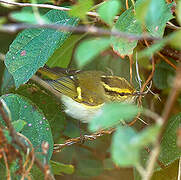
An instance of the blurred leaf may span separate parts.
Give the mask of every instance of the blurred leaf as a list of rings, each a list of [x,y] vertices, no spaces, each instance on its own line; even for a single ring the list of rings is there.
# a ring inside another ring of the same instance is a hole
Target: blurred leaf
[[[174,18],[171,12],[171,10],[168,4],[166,4],[165,0],[151,0],[151,1],[148,8],[146,18],[146,27],[149,33],[153,36],[158,37],[162,37],[166,26],[166,24],[170,19]],[[171,3],[170,7],[172,5]]]
[[[19,87],[21,84],[26,83],[39,68],[44,66],[44,65],[48,59],[53,53],[55,49],[62,45],[65,40],[69,37],[70,33],[57,31],[52,29],[41,28],[39,29],[31,29],[25,30],[18,35],[11,45],[6,57],[5,63],[8,70],[13,76],[15,83],[16,87]],[[61,11],[57,10],[51,10],[44,16],[47,18],[53,23],[54,23],[62,25],[70,25],[75,26],[77,23],[77,19],[73,19],[68,16],[67,16],[66,12]]]
[[[41,16],[40,14],[40,18],[39,20],[37,18],[33,12],[23,11],[18,11],[16,12],[12,12],[10,16],[12,19],[17,21],[29,23],[34,24],[39,23],[39,21],[40,20],[44,23],[46,24],[47,22],[47,25],[50,21],[45,16]]]
[[[156,65],[155,72],[153,78],[153,82],[155,86],[159,89],[163,89],[171,87],[173,82],[173,78],[175,74],[175,71],[170,65],[163,61],[162,61]]]
[[[107,1],[106,1],[102,4],[98,10],[98,14],[99,14],[101,19],[111,26],[112,26],[114,22],[114,18],[119,12],[121,5],[121,4],[119,0],[109,0]]]
[[[46,64],[50,67],[56,67],[56,66],[58,67],[67,68],[71,61],[72,56],[73,52],[74,49],[77,42],[85,36],[86,35],[71,35],[70,38],[69,38],[64,42],[62,46],[57,49],[52,56],[51,56]]]
[[[110,127],[111,127],[117,124],[122,120],[130,120],[130,118],[132,118],[140,111],[136,105],[121,103],[108,103],[110,104],[105,104],[102,108],[100,113],[91,120],[89,126],[90,131],[96,131],[100,129],[104,129]]]
[[[169,37],[168,37],[166,38],[165,38],[156,42],[156,43],[147,48],[146,48],[143,50],[139,52],[138,57],[138,58],[149,57],[150,57],[155,53],[159,51],[165,46],[169,39]]]
[[[68,165],[58,162],[53,161],[51,160],[50,162],[53,174],[56,175],[62,175],[62,173],[67,174],[72,174],[74,171],[74,166],[72,165]]]
[[[169,44],[173,47],[179,50],[181,49],[181,30],[180,30],[173,32],[169,41]]]
[[[6,67],[5,69],[3,79],[1,87],[1,93],[4,94],[8,92],[9,92],[10,88],[15,87],[15,85],[13,77],[8,71]]]
[[[180,127],[181,123],[181,113],[176,114],[178,115],[173,116],[170,118],[165,131],[163,137],[161,141],[161,151],[159,156],[159,160],[166,165],[168,165],[175,161],[177,158],[178,160],[181,155],[181,150],[177,145],[177,129]]]
[[[144,146],[149,144],[155,142],[155,141],[157,138],[157,136],[160,130],[160,126],[156,124],[157,125],[153,125],[148,127],[143,130],[136,136],[135,137],[132,142],[134,144],[138,147],[144,147]]]
[[[145,24],[145,19],[148,9],[149,5],[151,0],[140,0],[136,1],[135,7],[136,15],[136,19],[142,22],[142,24]]]
[[[154,142],[155,142],[156,139],[160,129],[160,126],[156,125],[153,125],[143,130],[139,133],[136,133],[132,128],[128,127],[119,127],[115,133],[113,137],[112,144],[112,148],[111,150],[113,161],[120,166],[135,166],[139,163],[140,163],[141,150],[146,146]]]
[[[78,3],[72,7],[70,11],[69,10],[69,15],[73,16],[78,17],[83,20],[86,20],[86,13],[91,9],[93,5],[93,1],[91,0],[78,0]]]
[[[115,29],[122,32],[131,33],[137,35],[141,34],[142,33],[141,24],[136,20],[135,15],[132,9],[129,9],[120,15],[113,29]],[[111,39],[112,41],[113,49],[117,54],[122,55],[128,55],[133,53],[133,50],[136,46],[138,41],[136,40],[127,40],[124,38],[112,37]]]
[[[96,56],[100,53],[108,48],[110,44],[110,39],[108,38],[94,38],[96,39],[91,39],[85,40],[81,43],[80,44],[76,50],[75,55],[76,60],[79,67],[82,67],[89,62]]]
[[[137,135],[135,131],[132,128],[128,127],[124,127],[120,128],[120,126],[115,133],[114,133],[112,141],[111,152],[113,161],[118,165],[122,167],[133,166],[138,164],[139,162],[139,148],[135,148],[133,144],[132,143],[132,139]]]
[[[181,1],[178,1],[177,3],[177,7],[176,5],[177,9],[176,13],[177,17],[177,20],[180,25],[181,25]]]
[[[13,122],[18,120],[20,119],[26,122],[27,123],[20,132],[27,137],[30,140],[34,147],[36,152],[41,152],[41,146],[42,142],[48,142],[49,146],[48,153],[48,159],[50,159],[52,155],[53,149],[53,141],[51,131],[48,122],[42,113],[36,106],[31,104],[24,98],[18,95],[12,94],[8,94],[10,95],[1,96],[2,100],[3,99],[10,110],[12,119]],[[0,115],[0,121],[4,124],[3,120],[2,119]],[[38,155],[42,156],[44,155],[40,154]]]
[[[24,126],[28,123],[22,120],[18,120],[13,122],[12,123],[13,127],[15,128],[16,132],[20,132],[24,127]]]

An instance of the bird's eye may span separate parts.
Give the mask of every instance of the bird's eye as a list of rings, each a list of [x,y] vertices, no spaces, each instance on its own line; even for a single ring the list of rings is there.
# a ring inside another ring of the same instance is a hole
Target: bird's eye
[[[124,96],[126,94],[124,93],[119,93],[120,96]]]

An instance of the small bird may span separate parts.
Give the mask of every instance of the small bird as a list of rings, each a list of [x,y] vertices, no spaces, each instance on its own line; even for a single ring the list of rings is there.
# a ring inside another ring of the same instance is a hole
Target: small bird
[[[61,94],[61,99],[65,107],[65,112],[70,116],[81,121],[81,122],[88,123],[96,114],[100,112],[102,106],[107,102],[125,102],[130,103],[134,102],[136,96],[140,95],[135,89],[128,81],[121,77],[117,76],[107,75],[103,72],[99,71],[70,71],[66,73],[60,72],[56,72],[51,69],[46,67],[39,69],[39,72],[52,78],[47,81],[53,88]]]

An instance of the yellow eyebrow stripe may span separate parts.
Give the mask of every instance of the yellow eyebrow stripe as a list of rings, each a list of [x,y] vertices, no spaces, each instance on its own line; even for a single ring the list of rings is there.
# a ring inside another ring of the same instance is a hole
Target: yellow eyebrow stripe
[[[111,87],[104,83],[103,82],[103,86],[108,90],[113,91],[119,93],[131,93],[133,92],[128,89],[122,89],[114,87]]]

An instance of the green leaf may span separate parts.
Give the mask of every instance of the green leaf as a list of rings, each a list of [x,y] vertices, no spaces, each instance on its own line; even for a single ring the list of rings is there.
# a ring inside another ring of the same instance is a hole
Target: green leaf
[[[139,148],[135,148],[133,144],[131,143],[133,138],[137,135],[135,131],[132,128],[128,127],[123,127],[121,128],[119,127],[113,136],[111,148],[111,153],[113,161],[118,165],[122,167],[125,167],[137,165],[139,162]]]
[[[178,114],[170,118],[165,131],[163,135],[163,137],[161,141],[161,151],[159,156],[159,160],[165,164],[165,165],[169,165],[181,156],[181,150],[177,145],[177,129],[180,127],[181,123],[181,113],[178,113]]]
[[[115,133],[113,137],[112,144],[112,148],[111,150],[113,161],[120,166],[136,166],[140,161],[141,150],[146,146],[156,141],[157,137],[158,134],[160,130],[160,126],[156,125],[154,125],[145,129],[139,133],[136,133],[132,128],[128,127],[119,127]]]
[[[181,49],[181,30],[179,30],[174,32],[171,34],[171,36],[169,42],[170,45],[175,48],[179,50]]]
[[[46,64],[50,67],[58,67],[67,68],[71,61],[72,56],[74,48],[75,48],[75,44],[86,35],[71,35],[71,37],[67,39],[63,45],[55,51],[53,55],[51,57]]]
[[[109,0],[105,2],[100,6],[100,8],[98,10],[98,14],[99,14],[101,19],[111,26],[113,25],[114,21],[115,14],[116,16],[119,12],[121,5],[120,1],[118,0]]]
[[[75,53],[75,57],[78,65],[80,67],[82,67],[89,62],[100,53],[108,48],[110,44],[110,39],[108,38],[94,38],[96,39],[91,39],[83,41],[78,47]]]
[[[35,84],[30,83],[19,87],[16,91],[12,91],[12,92],[23,96],[29,99],[30,100],[40,108],[43,112],[43,113],[49,122],[51,129],[54,141],[56,143],[62,134],[66,126],[66,122],[65,115],[62,111],[62,105],[58,102],[57,101],[51,93],[45,89],[42,88],[42,87]]]
[[[51,29],[41,28],[37,29],[31,29],[25,30],[18,35],[11,45],[9,50],[7,54],[6,55],[5,63],[8,70],[13,76],[15,83],[16,87],[19,87],[21,84],[26,83],[39,68],[44,66],[44,65],[48,59],[58,47],[60,47],[63,43],[70,35],[70,33],[66,32],[62,32]],[[77,19],[70,18],[66,13],[66,12],[55,10],[51,10],[44,16],[47,18],[53,23],[57,24],[58,25],[68,25],[75,26],[77,23]]]
[[[168,88],[172,86],[173,80],[175,74],[175,70],[169,65],[166,62],[162,61],[160,63],[156,65],[155,72],[153,78],[153,82],[155,86],[159,89],[163,89]]]
[[[173,18],[173,16],[171,12],[171,10],[168,4],[166,4],[165,0],[151,0],[151,1],[148,8],[146,18],[146,27],[150,35],[157,37],[162,37],[166,26],[166,24],[169,20]]]
[[[141,148],[147,145],[156,141],[157,137],[158,134],[160,130],[160,126],[158,125],[153,125],[151,126],[147,128],[146,128],[139,133],[138,135],[133,138],[132,143],[139,148]]]
[[[142,22],[142,24],[145,24],[145,18],[147,14],[148,8],[151,0],[140,0],[136,1],[135,7],[136,15],[136,19]]]
[[[102,128],[104,129],[110,127],[111,127],[117,124],[122,120],[129,120],[129,119],[134,117],[140,110],[136,105],[121,103],[109,103],[111,104],[106,104],[102,107],[101,112],[90,121],[89,128],[92,131],[96,131]]]
[[[33,12],[23,11],[18,12],[20,11],[16,12],[12,12],[10,17],[17,21],[29,23],[35,24],[40,22],[38,20],[37,18]],[[46,17],[42,16],[40,16],[41,19],[40,20],[44,23],[48,23],[50,22]]]
[[[13,127],[15,128],[16,132],[20,132],[24,127],[24,126],[28,123],[22,120],[18,120],[13,122],[12,123]]]
[[[53,161],[51,160],[50,162],[53,174],[56,175],[62,175],[62,173],[67,174],[72,174],[74,171],[74,166],[72,165],[68,165],[58,162]]]
[[[142,32],[141,26],[140,22],[138,22],[132,9],[128,9],[128,10],[121,14],[116,23],[117,24],[112,28],[122,32],[131,33],[136,35],[140,35]],[[117,54],[122,55],[128,55],[133,53],[133,50],[136,46],[138,41],[136,40],[127,40],[124,38],[112,37],[111,39],[112,41],[113,49]]]
[[[4,73],[3,77],[3,81],[1,86],[1,90],[2,94],[4,94],[8,92],[9,92],[10,89],[14,87],[15,87],[15,85],[13,77],[8,71],[6,67]]]
[[[177,7],[176,5],[177,9],[176,13],[177,17],[177,20],[180,25],[181,25],[181,1],[178,1],[177,3]]]
[[[91,9],[93,5],[93,1],[91,0],[78,0],[78,3],[72,7],[73,8],[69,11],[69,15],[78,17],[83,20],[86,20],[86,13]]]
[[[31,142],[32,143],[35,150],[35,151],[39,153],[42,152],[41,147],[42,142],[48,142],[49,146],[48,155],[48,159],[50,159],[53,151],[53,141],[51,131],[48,122],[41,111],[33,104],[29,102],[24,98],[18,95],[12,94],[7,95],[1,96],[1,99],[3,99],[10,110],[12,119],[12,123],[20,119],[26,122],[27,123],[20,132],[27,137]],[[0,120],[3,124],[4,123],[1,117],[0,115]],[[40,154],[39,154],[39,156],[44,156]]]

